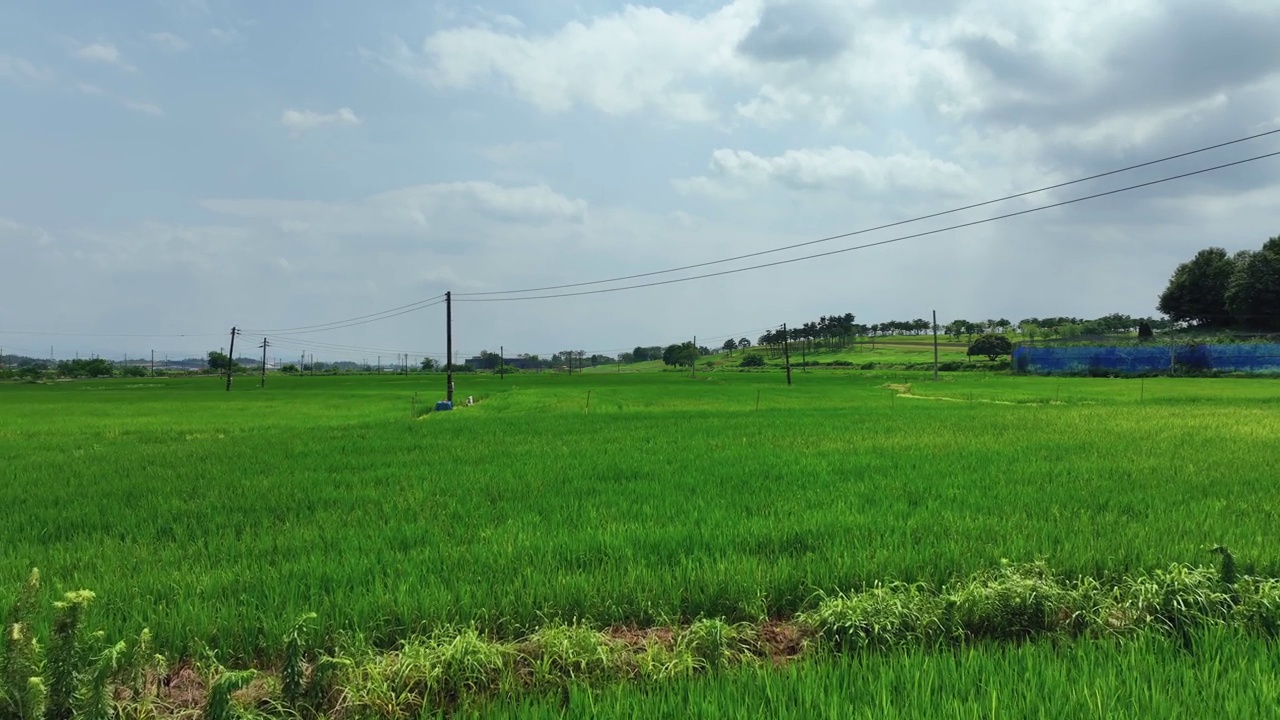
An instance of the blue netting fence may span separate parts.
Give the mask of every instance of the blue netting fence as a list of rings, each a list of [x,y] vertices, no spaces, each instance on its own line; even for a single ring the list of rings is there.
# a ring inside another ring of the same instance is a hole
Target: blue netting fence
[[[1120,373],[1187,372],[1213,372],[1280,373],[1280,344],[1194,344],[1169,346],[1165,344],[1119,347],[1071,346],[1019,346],[1013,353],[1013,366],[1016,372],[1036,374],[1108,372]]]

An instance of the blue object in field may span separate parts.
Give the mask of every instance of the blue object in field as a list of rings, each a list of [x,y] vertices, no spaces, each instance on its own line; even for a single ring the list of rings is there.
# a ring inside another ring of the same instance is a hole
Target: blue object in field
[[[453,409],[453,404],[449,401],[438,401],[435,406],[435,411],[449,411]]]

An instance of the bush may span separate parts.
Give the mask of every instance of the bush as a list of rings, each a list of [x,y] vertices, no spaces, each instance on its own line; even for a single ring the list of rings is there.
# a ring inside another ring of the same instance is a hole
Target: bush
[[[740,362],[738,367],[763,367],[766,365],[765,358],[761,355],[756,353],[752,353],[744,356]]]
[[[132,378],[137,378],[146,377],[149,373],[147,368],[137,365],[127,365],[122,367],[120,372],[123,377]]]

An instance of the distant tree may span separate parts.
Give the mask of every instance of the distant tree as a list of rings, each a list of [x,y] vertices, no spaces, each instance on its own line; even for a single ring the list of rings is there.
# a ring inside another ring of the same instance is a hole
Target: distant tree
[[[732,357],[733,352],[738,346],[737,342],[731,338],[726,340],[721,348],[727,352],[728,356]]]
[[[745,355],[744,355],[739,364],[740,367],[763,367],[766,365],[765,358],[761,355],[757,353],[750,353]]]
[[[38,365],[31,364],[20,367],[16,372],[17,377],[29,380],[34,380],[38,379],[44,375],[44,368]]]
[[[123,377],[130,378],[135,378],[146,377],[149,373],[147,368],[137,365],[125,365],[120,368],[120,373]]]
[[[423,371],[434,371],[439,367],[439,363],[433,358],[427,357],[423,357],[420,362],[420,369]]]
[[[282,373],[291,374],[296,374],[299,369],[297,365],[290,363],[281,367],[280,370]]]
[[[1145,340],[1153,338],[1154,334],[1152,326],[1147,321],[1143,320],[1138,323],[1138,336],[1139,340]]]
[[[1009,355],[1012,351],[1012,344],[1009,338],[1004,334],[991,333],[980,336],[972,343],[968,350],[968,356],[978,355],[986,357],[993,362],[1002,356]]]
[[[1202,326],[1223,326],[1229,324],[1231,319],[1226,297],[1238,259],[1230,257],[1224,248],[1211,247],[1200,251],[1192,260],[1178,266],[1165,290],[1160,296],[1156,307],[1173,321],[1193,323]]]
[[[686,342],[684,343],[671,345],[664,349],[662,356],[663,363],[670,366],[690,367],[695,363],[699,354],[698,348],[694,346],[692,342]]]
[[[1241,252],[1236,257],[1236,265],[1226,292],[1226,304],[1237,326],[1271,330],[1280,329],[1280,236],[1269,239],[1257,252]]]
[[[209,369],[217,371],[224,372],[231,366],[230,358],[225,354],[219,351],[209,351],[207,357],[207,365]]]
[[[748,338],[744,337],[739,339],[737,344],[739,348],[744,349],[752,347],[752,343]]]
[[[1037,324],[1025,321],[1020,324],[1020,329],[1023,335],[1027,337],[1033,343],[1041,334],[1041,329]]]

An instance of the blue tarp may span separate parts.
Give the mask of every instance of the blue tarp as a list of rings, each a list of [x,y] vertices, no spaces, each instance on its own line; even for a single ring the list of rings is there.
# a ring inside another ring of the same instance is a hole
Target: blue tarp
[[[1175,345],[1152,344],[1124,347],[1057,346],[1019,346],[1012,355],[1015,371],[1038,374],[1102,372],[1131,373],[1166,372],[1172,370],[1183,372],[1280,372],[1280,344],[1219,344]]]

